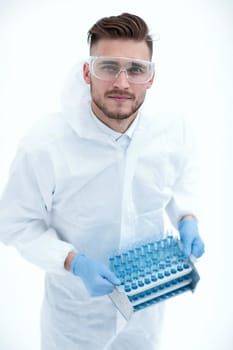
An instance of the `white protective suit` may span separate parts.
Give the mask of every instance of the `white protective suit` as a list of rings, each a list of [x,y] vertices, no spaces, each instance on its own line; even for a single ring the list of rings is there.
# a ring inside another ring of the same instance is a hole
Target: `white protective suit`
[[[45,294],[41,317],[42,331],[42,350],[118,350],[157,349],[157,336],[160,331],[160,306],[154,306],[136,313],[128,323],[122,321],[120,329],[117,322],[119,315],[108,296],[90,298],[82,281],[64,269],[64,260],[70,251],[75,250],[108,265],[108,257],[121,247],[125,247],[134,242],[160,238],[163,231],[165,210],[176,228],[181,216],[188,213],[197,214],[195,189],[197,172],[188,130],[183,120],[148,113],[142,108],[139,115],[126,133],[121,136],[103,124],[91,113],[89,87],[82,85],[74,74],[74,83],[65,95],[63,111],[43,119],[23,140],[11,168],[9,179],[0,203],[0,240],[7,244],[14,245],[24,257],[46,271]]]

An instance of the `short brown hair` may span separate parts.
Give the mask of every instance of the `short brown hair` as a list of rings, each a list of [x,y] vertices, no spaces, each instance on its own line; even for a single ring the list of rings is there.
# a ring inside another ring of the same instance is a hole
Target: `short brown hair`
[[[131,39],[137,41],[145,41],[149,49],[152,58],[153,50],[153,43],[152,38],[149,34],[149,30],[147,25],[143,19],[138,16],[131,14],[127,13],[123,13],[123,14],[116,16],[105,17],[99,20],[92,26],[88,32],[88,41],[90,48],[101,39]]]

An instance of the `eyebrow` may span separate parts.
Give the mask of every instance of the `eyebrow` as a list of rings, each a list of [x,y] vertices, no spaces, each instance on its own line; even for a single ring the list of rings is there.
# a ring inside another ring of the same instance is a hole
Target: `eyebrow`
[[[132,61],[131,64],[132,62],[132,66],[141,67],[146,67],[146,65],[143,61],[142,63],[140,62],[136,62]]]
[[[105,59],[107,60],[102,60],[102,61],[98,63],[100,64],[113,64],[118,65],[116,64],[120,63],[115,60]],[[133,61],[133,60],[130,62],[132,66],[137,67],[144,67],[146,66],[144,62]]]
[[[104,64],[102,63],[107,64],[117,64],[118,62],[113,60],[109,60],[105,59],[107,60],[103,60],[100,62],[98,63]]]

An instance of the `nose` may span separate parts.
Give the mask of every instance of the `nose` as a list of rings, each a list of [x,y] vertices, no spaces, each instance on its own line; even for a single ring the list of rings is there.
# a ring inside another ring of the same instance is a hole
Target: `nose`
[[[117,75],[113,82],[113,85],[116,87],[124,88],[128,88],[129,86],[128,78],[127,75],[127,71],[125,69],[121,69],[119,73]]]

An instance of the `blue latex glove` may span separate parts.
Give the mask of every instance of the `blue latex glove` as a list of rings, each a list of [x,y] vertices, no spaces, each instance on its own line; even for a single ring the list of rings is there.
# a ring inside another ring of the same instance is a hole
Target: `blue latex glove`
[[[204,253],[204,244],[199,234],[197,221],[195,219],[191,218],[186,218],[188,219],[184,219],[179,223],[178,228],[183,248],[183,253],[184,251],[185,256],[189,257],[192,255],[198,258]]]
[[[99,296],[111,293],[113,290],[115,285],[120,285],[121,283],[119,279],[104,265],[96,261],[89,258],[82,254],[79,254],[74,257],[71,264],[70,271],[75,275],[81,277],[88,291],[91,296]]]

